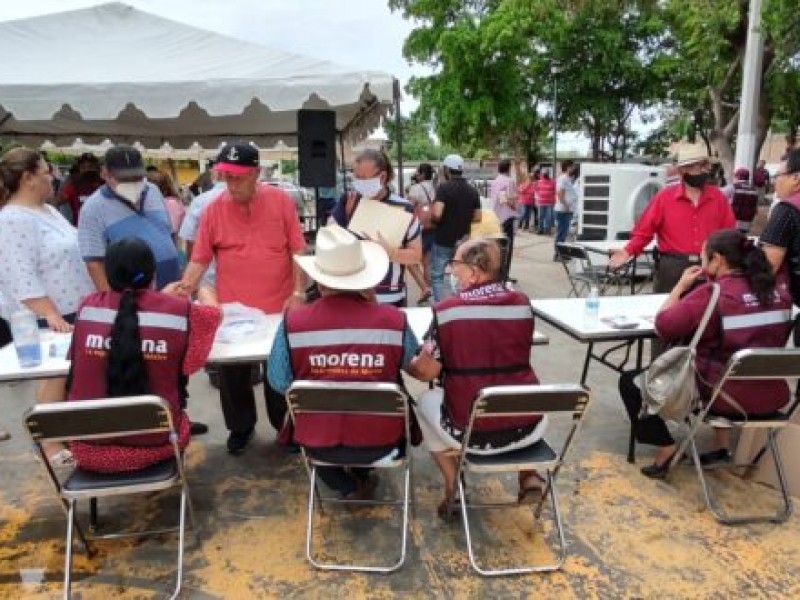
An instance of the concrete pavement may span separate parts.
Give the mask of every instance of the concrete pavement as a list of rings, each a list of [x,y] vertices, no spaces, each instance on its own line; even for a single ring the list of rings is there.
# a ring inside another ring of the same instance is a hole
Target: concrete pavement
[[[800,591],[797,558],[800,554],[800,520],[795,516],[785,524],[727,528],[718,524],[704,509],[694,471],[684,466],[669,483],[646,480],[637,469],[651,459],[651,450],[639,448],[639,466],[625,462],[628,424],[616,390],[616,373],[594,364],[589,376],[593,399],[557,484],[570,552],[562,572],[485,580],[470,570],[459,520],[441,523],[435,511],[440,495],[438,472],[425,452],[415,449],[416,514],[412,518],[407,562],[403,570],[388,576],[317,572],[303,558],[307,477],[298,456],[277,447],[262,410],[256,438],[243,456],[233,458],[225,450],[226,437],[216,392],[202,373],[191,378],[190,415],[211,425],[210,434],[195,439],[187,453],[188,470],[198,527],[187,539],[185,598],[378,598],[401,597],[428,598],[657,598],[799,597]],[[21,414],[33,401],[33,384],[0,386],[1,423],[14,437],[0,446],[0,597],[51,598],[61,595],[65,518],[21,430]],[[74,596],[82,598],[163,598],[172,583],[175,536],[100,542],[98,556],[90,560],[76,553]],[[329,545],[330,553],[369,561],[394,557],[397,527],[388,508],[330,513],[319,519],[319,541]],[[493,512],[478,523],[478,543],[488,544],[491,560],[526,560],[549,556],[541,536],[553,533],[548,521],[534,530],[529,510],[517,509],[509,513]],[[521,233],[511,271],[523,290],[538,297],[562,297],[569,289],[560,265],[552,262],[552,238]],[[533,363],[543,383],[578,382],[585,347],[545,325],[538,325],[550,335],[551,345],[533,348]],[[111,526],[133,516],[151,522],[175,515],[177,497],[145,495],[133,500],[101,502],[101,518]],[[727,503],[756,509],[773,506],[774,490],[728,475],[718,475]],[[473,494],[514,494],[514,478],[481,481],[471,489]],[[378,491],[387,497],[401,488],[386,476]],[[425,387],[411,381],[408,388],[418,393]]]

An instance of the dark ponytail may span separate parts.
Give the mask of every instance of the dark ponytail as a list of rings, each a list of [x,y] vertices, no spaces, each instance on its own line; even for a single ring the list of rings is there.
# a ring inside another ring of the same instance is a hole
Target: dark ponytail
[[[724,229],[710,235],[706,243],[706,253],[709,259],[714,252],[720,254],[726,261],[730,269],[741,271],[748,281],[750,288],[762,306],[768,306],[773,302],[776,279],[769,262],[762,249],[744,234],[735,229]]]
[[[106,375],[107,395],[111,397],[148,394],[150,389],[142,347],[136,298],[138,290],[145,289],[150,286],[155,270],[155,259],[148,245],[137,238],[126,238],[109,246],[105,259],[106,275],[112,290],[122,293],[116,317],[111,332]]]
[[[138,314],[134,289],[126,289],[122,294],[116,318],[112,328],[106,375],[108,397],[116,397],[149,394],[149,383],[144,359],[142,351]]]

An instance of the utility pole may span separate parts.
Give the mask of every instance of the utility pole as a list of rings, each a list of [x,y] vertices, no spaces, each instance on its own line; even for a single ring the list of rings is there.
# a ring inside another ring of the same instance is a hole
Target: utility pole
[[[761,22],[762,0],[749,0],[749,13],[748,32],[743,67],[742,87],[734,168],[744,167],[749,170],[752,178],[756,162],[757,124],[759,112],[764,44]]]

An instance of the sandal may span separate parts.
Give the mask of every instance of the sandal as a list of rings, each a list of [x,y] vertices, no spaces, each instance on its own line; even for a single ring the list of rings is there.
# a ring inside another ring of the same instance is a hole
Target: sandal
[[[519,481],[518,502],[522,502],[529,494],[541,494],[546,483],[545,479],[540,476],[536,471],[521,471],[519,474]]]
[[[417,303],[418,305],[423,304],[429,301],[432,296],[432,290],[428,289],[427,291],[420,295],[420,296]]]

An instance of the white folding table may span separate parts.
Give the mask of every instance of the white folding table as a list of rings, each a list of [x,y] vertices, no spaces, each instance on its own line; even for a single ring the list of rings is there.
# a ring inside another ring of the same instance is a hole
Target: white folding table
[[[28,368],[20,367],[13,344],[0,348],[0,382],[10,382],[43,379],[66,376],[69,369],[69,361],[63,358],[50,357],[50,345],[56,341],[63,347],[72,334],[59,334],[47,331],[42,331],[42,351],[43,361],[39,366]],[[206,362],[210,364],[227,364],[260,362],[267,359],[282,315],[278,314],[267,315],[268,327],[266,334],[258,339],[241,341],[234,343],[215,343]],[[426,306],[403,309],[407,316],[409,324],[418,340],[422,341],[430,326],[432,318],[432,310]],[[535,331],[533,344],[540,345],[549,343],[548,336]]]
[[[599,298],[599,317],[596,323],[587,323],[585,315],[585,298],[536,299],[531,302],[535,315],[576,340],[587,345],[580,383],[585,386],[591,359],[599,362],[617,372],[622,373],[630,357],[631,347],[636,343],[636,368],[641,369],[643,365],[643,351],[644,341],[655,337],[654,318],[658,310],[668,296],[664,294],[642,294],[629,296],[603,296]],[[635,322],[635,327],[628,329],[617,329],[608,324],[606,320],[623,314],[629,321]],[[599,342],[620,342],[602,353],[595,353],[594,345]],[[608,358],[611,353],[625,347],[625,357],[617,364]],[[628,459],[632,463],[634,454],[633,435],[631,435]]]

